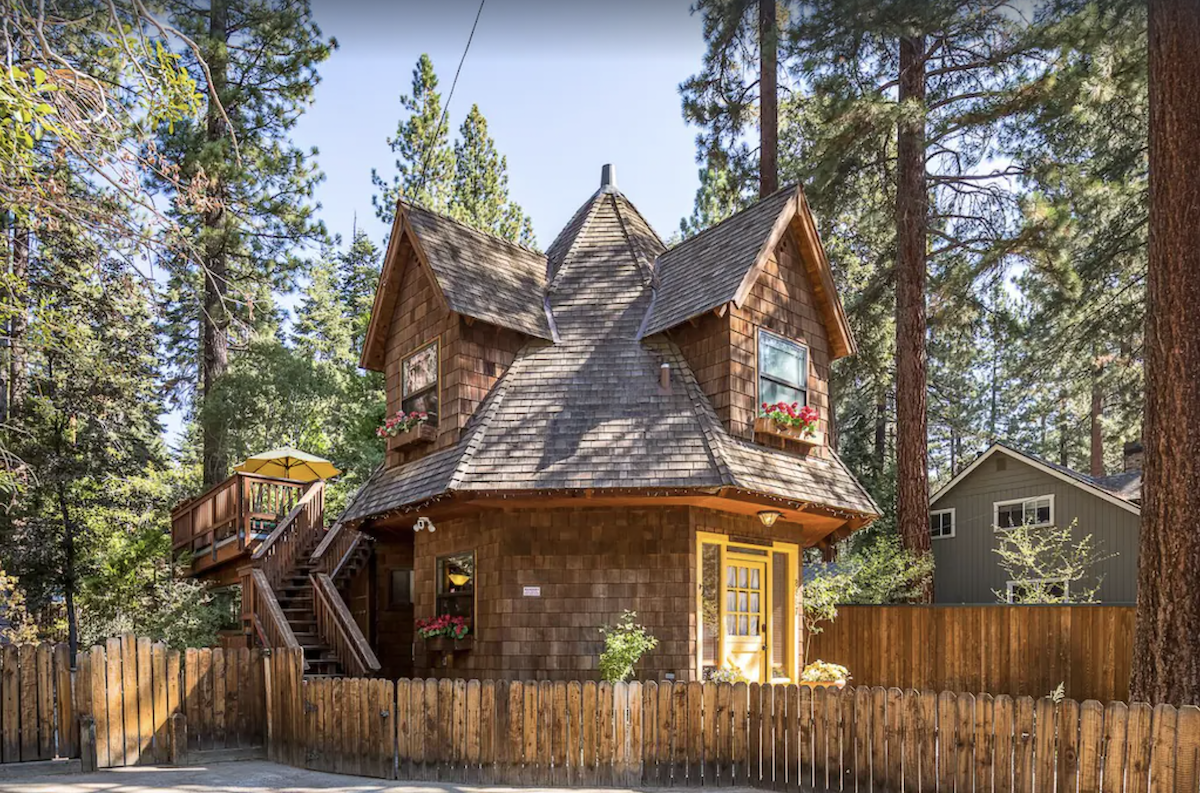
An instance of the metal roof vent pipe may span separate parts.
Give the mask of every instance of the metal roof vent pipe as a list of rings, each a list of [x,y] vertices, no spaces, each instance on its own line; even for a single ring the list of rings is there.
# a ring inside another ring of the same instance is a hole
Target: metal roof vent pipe
[[[617,188],[615,172],[615,166],[611,164],[602,165],[601,190],[607,192],[615,192]]]
[[[660,367],[659,390],[661,394],[670,394],[672,391],[671,384],[670,367],[669,363],[663,362]]]

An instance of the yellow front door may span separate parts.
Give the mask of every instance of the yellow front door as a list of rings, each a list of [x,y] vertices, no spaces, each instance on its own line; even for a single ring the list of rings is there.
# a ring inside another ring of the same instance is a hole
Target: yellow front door
[[[767,657],[766,615],[767,611],[767,567],[765,561],[737,558],[731,554],[727,558],[725,569],[725,663],[740,670],[745,677],[753,682],[765,680]]]

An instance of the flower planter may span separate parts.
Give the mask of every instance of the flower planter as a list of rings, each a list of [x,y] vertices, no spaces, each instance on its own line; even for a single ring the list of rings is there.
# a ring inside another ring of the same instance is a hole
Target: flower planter
[[[474,636],[469,635],[461,639],[444,636],[431,637],[424,640],[428,651],[438,653],[448,653],[463,652],[472,650],[474,646]]]
[[[426,423],[418,425],[410,430],[388,437],[388,451],[395,451],[416,445],[433,442],[436,438],[436,428]]]
[[[847,681],[845,680],[818,681],[805,681],[801,680],[798,685],[814,689],[824,687],[834,688],[840,690],[845,688]]]
[[[755,433],[772,435],[812,447],[823,445],[823,435],[817,431],[806,435],[801,429],[778,423],[769,417],[760,417],[755,420],[754,429]]]

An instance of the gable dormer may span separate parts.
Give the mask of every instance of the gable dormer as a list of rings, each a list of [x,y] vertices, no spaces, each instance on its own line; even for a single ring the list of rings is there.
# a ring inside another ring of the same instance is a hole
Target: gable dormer
[[[729,434],[777,448],[824,457],[828,455],[831,406],[829,395],[830,366],[834,360],[854,353],[855,346],[810,209],[799,187],[782,190],[662,254],[655,263],[655,300],[642,331],[643,336],[665,331],[679,345]],[[795,402],[815,408],[820,415],[816,438],[800,442],[775,431],[774,423],[760,420],[762,402]]]
[[[454,445],[481,401],[511,364],[520,348],[530,338],[553,339],[553,332],[542,299],[545,288],[546,260],[544,255],[478,231],[450,219],[407,204],[398,205],[360,364],[365,368],[385,373],[388,416],[400,411],[426,411],[432,418],[419,434],[390,439],[386,464],[390,467],[413,461],[431,452]]]

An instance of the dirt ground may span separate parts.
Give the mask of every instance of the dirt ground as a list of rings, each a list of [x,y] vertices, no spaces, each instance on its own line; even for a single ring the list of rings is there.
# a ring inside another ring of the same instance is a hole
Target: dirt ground
[[[0,780],[0,790],[4,793],[308,793],[312,791],[341,791],[348,793],[483,793],[509,790],[513,788],[477,787],[440,783],[410,783],[322,773],[261,761],[251,760],[185,768],[163,767],[141,767],[107,770],[89,774],[56,775],[16,780]],[[521,788],[524,793],[588,793],[587,789]],[[602,793],[631,793],[609,787]]]

